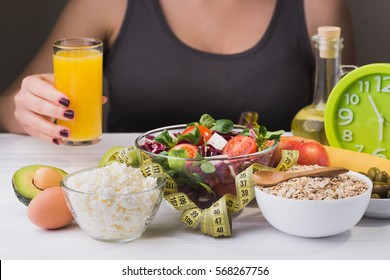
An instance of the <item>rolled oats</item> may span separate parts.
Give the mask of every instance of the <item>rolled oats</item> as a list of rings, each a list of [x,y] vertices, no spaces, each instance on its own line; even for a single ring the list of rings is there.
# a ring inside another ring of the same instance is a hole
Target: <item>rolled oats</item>
[[[271,187],[263,187],[259,186],[263,192],[280,197],[302,200],[333,200],[353,197],[359,195],[368,189],[367,184],[361,180],[346,173],[331,177],[303,177],[291,179]],[[306,165],[308,166],[300,165],[302,166],[296,165],[287,170],[286,172],[290,172],[308,170],[319,168],[322,168],[317,165]]]

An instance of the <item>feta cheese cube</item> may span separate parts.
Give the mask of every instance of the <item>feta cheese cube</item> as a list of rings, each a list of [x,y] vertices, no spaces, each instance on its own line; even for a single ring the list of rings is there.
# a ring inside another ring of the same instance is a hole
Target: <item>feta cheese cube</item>
[[[221,136],[217,133],[213,133],[212,137],[207,141],[207,145],[208,144],[212,146],[217,149],[222,150],[225,146],[227,143],[227,141]]]

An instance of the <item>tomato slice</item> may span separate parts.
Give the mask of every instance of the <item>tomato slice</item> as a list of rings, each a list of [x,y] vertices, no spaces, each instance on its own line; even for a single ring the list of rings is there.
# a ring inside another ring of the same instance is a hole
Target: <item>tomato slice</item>
[[[202,145],[204,142],[205,141],[207,142],[212,136],[212,131],[208,128],[202,125],[191,125],[193,126],[188,126],[182,133],[182,135],[188,134],[193,132],[196,127],[199,129],[200,135],[200,139],[199,143],[195,143],[198,145]]]
[[[179,144],[170,149],[173,150],[179,150],[181,149],[186,151],[187,153],[187,158],[196,158],[197,152],[198,154],[198,149],[195,145],[184,143],[183,144]]]
[[[226,145],[223,149],[222,153],[231,157],[234,156],[246,155],[248,154],[255,153],[258,149],[258,147],[255,140],[251,137],[242,135],[238,135],[230,139]]]

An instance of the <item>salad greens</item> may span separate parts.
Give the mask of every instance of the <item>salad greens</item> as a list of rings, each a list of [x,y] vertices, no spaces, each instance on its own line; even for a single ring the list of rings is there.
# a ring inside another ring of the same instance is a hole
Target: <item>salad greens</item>
[[[284,132],[284,130],[280,130],[272,132],[267,131],[267,129],[263,126],[258,127],[260,128],[248,128],[241,132],[242,135],[248,136],[254,138],[258,146],[259,151],[263,150],[267,148],[268,148],[266,141],[271,140],[278,140],[280,137]]]
[[[182,141],[192,143],[198,143],[200,139],[200,133],[198,127],[191,132],[187,134],[179,134],[175,137],[172,137],[167,130],[164,130],[160,135],[156,136],[153,140],[160,143],[164,145],[168,148],[172,148]]]
[[[255,162],[265,165],[270,165],[273,161],[273,156],[266,154],[260,154],[252,157],[229,160],[230,154],[225,150],[238,151],[243,155],[249,154],[269,148],[270,140],[278,141],[284,130],[270,132],[263,126],[257,125],[257,115],[243,115],[244,123],[243,129],[234,129],[233,121],[226,119],[215,119],[209,114],[203,114],[198,122],[189,123],[183,131],[173,133],[165,130],[157,136],[147,135],[144,143],[140,146],[147,151],[157,155],[153,160],[158,162],[175,181],[178,186],[183,192],[190,193],[194,202],[206,206],[226,193],[235,193],[235,183],[234,176]],[[208,140],[215,135],[222,139],[223,148]],[[248,144],[256,150],[246,151]],[[247,142],[230,141],[236,138]],[[207,203],[200,202],[200,197]],[[219,161],[217,155],[221,157]]]
[[[233,130],[234,124],[231,120],[225,119],[216,120],[208,114],[203,114],[200,119],[199,124],[203,125],[208,128],[217,132],[224,134],[231,132]]]
[[[174,136],[170,135],[168,131],[164,130],[160,135],[156,136],[153,140],[162,144],[166,146],[166,149],[170,149],[176,146],[178,143],[185,142],[195,145],[200,142],[201,136],[198,125],[202,125],[219,134],[224,135],[231,133],[233,131],[234,125],[233,121],[226,119],[222,119],[216,120],[208,114],[203,114],[198,122],[194,122],[187,124],[187,127],[192,126],[196,126],[190,133],[184,134],[178,134]],[[265,126],[261,126],[257,124],[257,117],[255,121],[250,124],[248,128],[245,129],[239,134],[251,137],[256,141],[258,148],[258,152],[268,148],[267,143],[268,140],[279,140],[280,136],[284,133],[284,130],[280,130],[271,132],[267,130]]]

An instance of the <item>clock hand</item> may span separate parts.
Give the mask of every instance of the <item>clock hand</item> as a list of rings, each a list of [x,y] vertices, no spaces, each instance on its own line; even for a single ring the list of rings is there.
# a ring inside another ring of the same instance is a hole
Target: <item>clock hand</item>
[[[368,95],[369,100],[374,110],[376,115],[377,115],[378,119],[378,122],[380,118],[381,119],[382,117],[373,100],[371,95]]]
[[[384,117],[383,119],[382,115],[380,119],[378,119],[379,127],[379,141],[380,143],[383,139],[383,131],[384,121]]]
[[[373,100],[371,95],[368,95],[369,100],[378,118],[379,130],[379,136],[378,134],[379,141],[380,143],[383,139],[383,131],[384,119],[378,109]]]

